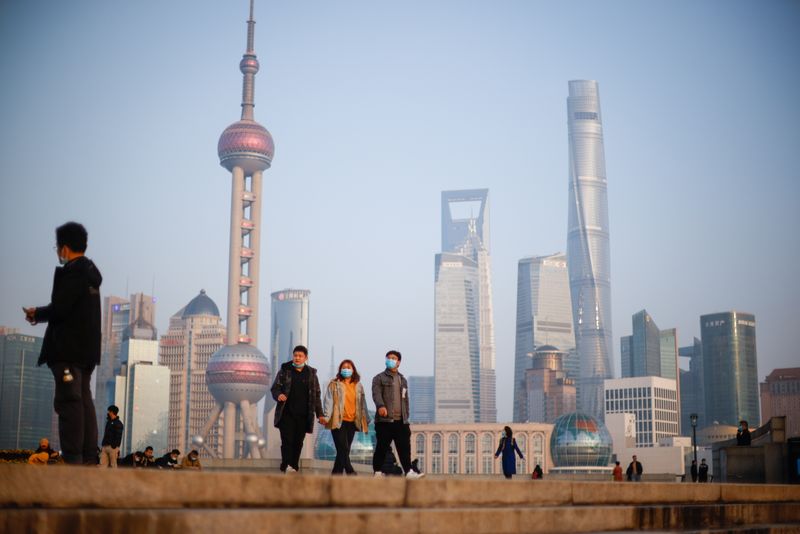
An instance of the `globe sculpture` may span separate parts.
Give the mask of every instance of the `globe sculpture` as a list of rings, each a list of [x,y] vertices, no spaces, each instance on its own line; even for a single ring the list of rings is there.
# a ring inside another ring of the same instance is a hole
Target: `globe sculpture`
[[[574,412],[560,417],[555,420],[550,442],[550,449],[554,464],[558,467],[605,467],[609,465],[612,453],[612,440],[610,434],[604,424],[590,415]]]

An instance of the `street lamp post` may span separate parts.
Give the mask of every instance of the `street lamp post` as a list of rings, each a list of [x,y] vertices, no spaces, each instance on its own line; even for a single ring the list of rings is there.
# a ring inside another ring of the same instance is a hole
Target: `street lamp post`
[[[692,440],[693,446],[693,457],[695,465],[697,464],[697,450],[696,433],[696,429],[698,417],[698,414],[692,413],[690,416],[690,420],[693,432]]]

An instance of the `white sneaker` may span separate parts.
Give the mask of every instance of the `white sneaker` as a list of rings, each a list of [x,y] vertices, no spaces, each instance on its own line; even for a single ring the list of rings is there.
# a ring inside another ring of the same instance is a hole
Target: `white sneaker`
[[[407,479],[417,479],[422,478],[426,475],[424,473],[420,473],[412,470],[407,473],[406,476]]]
[[[289,466],[286,467],[285,474],[287,475],[291,474],[295,474],[298,472],[293,467]]]
[[[376,478],[384,478],[385,476],[385,474],[384,473],[380,471],[375,471],[373,477]]]

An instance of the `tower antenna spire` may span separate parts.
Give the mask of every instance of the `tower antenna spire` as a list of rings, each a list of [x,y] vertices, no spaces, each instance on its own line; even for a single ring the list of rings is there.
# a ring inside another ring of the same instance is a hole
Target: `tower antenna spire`
[[[259,64],[254,49],[254,33],[255,21],[253,17],[254,9],[254,0],[250,0],[250,14],[247,23],[247,41],[246,50],[240,63],[240,69],[243,75],[242,108],[241,120],[254,120],[254,85],[255,75],[259,69]]]

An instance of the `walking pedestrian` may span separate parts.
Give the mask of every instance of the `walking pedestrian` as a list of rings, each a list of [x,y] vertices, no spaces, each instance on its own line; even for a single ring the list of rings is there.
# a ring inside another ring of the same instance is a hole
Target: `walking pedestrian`
[[[410,479],[423,477],[425,473],[420,473],[412,469],[410,454],[411,447],[410,440],[411,435],[409,421],[409,397],[407,380],[399,371],[402,359],[401,353],[396,350],[389,350],[385,357],[385,370],[374,377],[372,381],[372,395],[376,408],[375,428],[377,441],[373,457],[373,469],[375,478],[384,476],[382,468],[388,450],[393,441],[405,476]]]
[[[349,359],[345,359],[340,363],[337,374],[329,383],[326,389],[323,405],[323,416],[325,427],[331,431],[336,451],[336,457],[333,468],[332,474],[340,474],[344,472],[351,476],[356,474],[350,460],[350,450],[356,431],[367,433],[368,429],[369,418],[364,390],[360,380],[360,376],[353,361]]]
[[[623,481],[623,475],[621,466],[619,461],[615,461],[615,466],[613,470],[613,480],[616,481]]]
[[[59,437],[64,461],[69,464],[95,464],[98,431],[90,386],[92,372],[100,360],[101,323],[100,290],[102,276],[92,261],[85,256],[89,235],[81,223],[69,222],[56,229],[56,251],[60,265],[55,270],[50,304],[44,306],[23,308],[26,320],[31,324],[48,323],[37,365],[48,364],[55,381],[54,409],[58,415]]]
[[[637,456],[633,454],[632,461],[629,465],[626,472],[628,481],[632,481],[637,482],[641,481],[641,477],[643,472],[643,468],[641,463],[637,460]]]
[[[307,365],[308,350],[305,346],[299,345],[293,349],[292,361],[283,363],[276,376],[270,392],[276,402],[274,426],[280,429],[281,443],[281,459],[280,470],[287,474],[299,472],[299,461],[306,433],[313,433],[315,417],[324,424],[320,388],[316,369]]]
[[[503,435],[500,440],[499,446],[495,454],[495,459],[502,454],[502,467],[503,473],[506,479],[511,479],[512,475],[516,474],[516,459],[515,452],[522,460],[524,457],[517,445],[516,441],[513,437],[512,429],[505,425]]]
[[[698,479],[700,483],[708,483],[708,473],[709,467],[707,463],[705,458],[703,458],[699,467],[698,472]]]
[[[99,465],[101,467],[106,467],[117,468],[117,461],[119,456],[120,446],[124,429],[124,425],[118,416],[119,408],[114,405],[110,405],[107,410],[107,419],[101,446]]]

